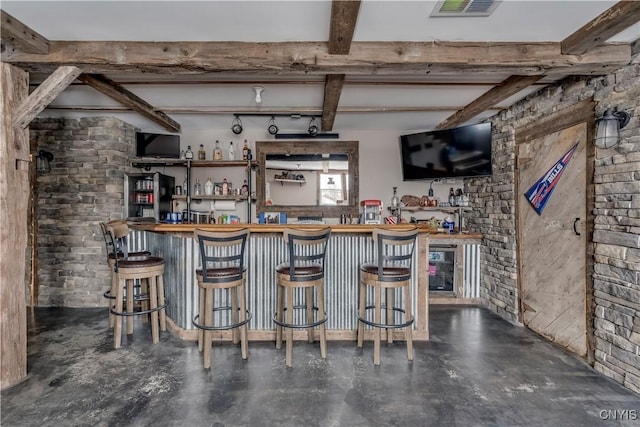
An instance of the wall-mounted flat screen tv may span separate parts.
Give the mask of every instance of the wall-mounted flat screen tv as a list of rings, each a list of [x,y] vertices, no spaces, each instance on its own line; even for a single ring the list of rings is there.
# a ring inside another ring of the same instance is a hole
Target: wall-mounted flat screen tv
[[[492,134],[491,123],[482,123],[474,125],[464,126],[451,129],[433,131],[402,135],[400,140],[403,180],[407,181],[446,178],[484,176],[492,175],[492,165],[491,152]]]
[[[148,133],[138,132],[136,134],[136,156],[139,157],[164,158],[180,158],[180,135]]]

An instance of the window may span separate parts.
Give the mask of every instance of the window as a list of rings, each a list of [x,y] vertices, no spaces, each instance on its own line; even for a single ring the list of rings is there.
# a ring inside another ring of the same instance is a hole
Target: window
[[[320,173],[319,187],[320,205],[342,205],[347,198],[348,190],[348,174],[344,173]]]

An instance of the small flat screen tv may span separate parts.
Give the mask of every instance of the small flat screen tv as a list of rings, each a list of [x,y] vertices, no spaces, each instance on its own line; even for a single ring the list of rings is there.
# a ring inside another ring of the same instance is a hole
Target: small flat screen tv
[[[405,135],[401,135],[400,140],[403,180],[408,181],[447,178],[483,176],[492,175],[492,160],[491,155],[492,135],[491,123],[483,123],[474,125],[464,126],[451,129],[423,132]]]
[[[148,133],[138,132],[136,134],[136,156],[139,157],[164,158],[180,158],[180,135]]]

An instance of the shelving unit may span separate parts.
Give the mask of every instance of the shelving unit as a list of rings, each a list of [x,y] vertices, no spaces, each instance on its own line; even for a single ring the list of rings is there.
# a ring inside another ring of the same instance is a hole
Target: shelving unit
[[[247,174],[246,176],[248,188],[248,194],[244,195],[201,195],[195,196],[190,194],[174,195],[172,190],[172,200],[177,200],[186,201],[187,207],[187,218],[191,217],[191,204],[192,200],[207,201],[226,200],[247,203],[247,221],[251,222],[251,175],[253,168],[257,166],[257,161],[231,160],[218,161],[210,160],[195,160],[173,159],[133,159],[132,166],[147,170],[153,167],[182,167],[186,168],[187,190],[191,188],[191,168],[235,168],[242,167],[246,168]]]
[[[396,213],[397,210],[409,212],[431,211],[444,213],[449,214],[457,215],[458,222],[458,233],[462,233],[464,212],[468,212],[472,211],[472,208],[467,206],[454,206],[452,207],[448,206],[444,207],[440,206],[434,207],[409,206],[405,207],[401,207],[397,208],[392,207],[388,207],[388,210],[393,213]]]

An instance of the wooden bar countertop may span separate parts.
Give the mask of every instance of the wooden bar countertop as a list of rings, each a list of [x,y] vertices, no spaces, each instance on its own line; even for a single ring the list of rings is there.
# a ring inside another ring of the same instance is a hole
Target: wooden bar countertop
[[[333,233],[371,233],[374,228],[390,229],[395,230],[405,230],[417,227],[420,233],[430,234],[430,237],[441,239],[461,239],[478,240],[482,238],[482,234],[465,232],[461,233],[454,232],[453,234],[438,232],[434,229],[426,225],[414,224],[387,225],[379,224],[285,224],[223,224],[225,225],[213,224],[181,223],[179,224],[136,222],[134,221],[129,223],[130,227],[136,230],[157,232],[161,233],[166,232],[177,232],[192,233],[196,228],[205,230],[216,231],[222,231],[248,227],[252,233],[281,233],[285,228],[314,229],[327,226],[331,227]]]

